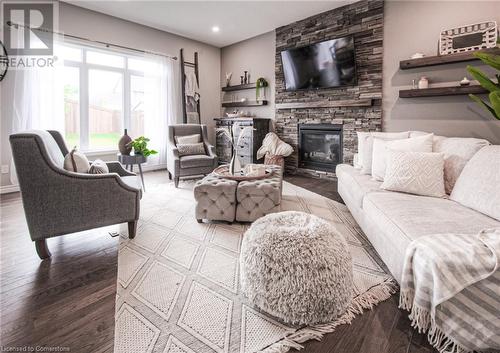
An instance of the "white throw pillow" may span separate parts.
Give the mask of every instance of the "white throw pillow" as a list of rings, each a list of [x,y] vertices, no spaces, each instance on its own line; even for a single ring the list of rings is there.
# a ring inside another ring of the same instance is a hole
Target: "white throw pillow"
[[[64,163],[64,169],[69,171],[81,173],[88,173],[90,166],[90,164],[87,158],[84,154],[80,152],[75,147],[65,156]]]
[[[443,154],[439,153],[415,152],[406,152],[389,150],[387,157],[387,167],[384,181],[380,188],[387,190],[403,192],[417,195],[437,197],[445,197],[444,178],[444,161]]]
[[[395,133],[391,132],[357,132],[358,142],[358,164],[361,169],[361,174],[371,174],[372,147],[373,149],[373,137],[381,138],[386,139],[401,139],[408,138],[408,132],[399,132]]]
[[[392,150],[412,152],[433,152],[433,134],[429,134],[422,136],[391,141],[375,138],[373,144],[372,169],[372,177],[376,180],[383,181],[384,179],[386,168],[386,159],[388,150]]]
[[[449,198],[465,206],[487,215],[500,221],[500,145],[486,146],[476,153],[466,164],[456,182]]]
[[[436,152],[443,153],[445,161],[444,169],[445,187],[447,195],[451,193],[456,182],[465,166],[472,157],[480,150],[484,147],[490,144],[487,140],[474,138],[446,138],[443,137],[434,139],[434,147],[433,151]]]
[[[176,145],[177,144],[193,144],[201,142],[201,135],[199,134],[192,134],[194,135],[179,136],[175,136]]]

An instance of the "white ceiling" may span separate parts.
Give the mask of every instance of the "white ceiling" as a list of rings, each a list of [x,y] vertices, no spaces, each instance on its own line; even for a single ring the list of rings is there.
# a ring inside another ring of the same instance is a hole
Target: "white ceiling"
[[[223,47],[270,31],[276,28],[319,13],[354,2],[353,0],[307,1],[167,1],[119,1],[103,0],[96,1],[78,0],[64,0],[68,3],[155,28],[210,44],[219,47]],[[213,33],[211,29],[214,25],[220,28],[219,33]]]

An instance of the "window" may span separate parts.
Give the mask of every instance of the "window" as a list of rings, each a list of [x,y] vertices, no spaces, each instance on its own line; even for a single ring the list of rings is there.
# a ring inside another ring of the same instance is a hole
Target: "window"
[[[145,118],[145,89],[151,89],[149,82],[151,78],[145,78],[144,72],[148,69],[149,62],[143,58],[107,49],[103,50],[76,44],[68,43],[58,49],[64,60],[64,78],[65,137],[69,147],[77,146],[84,151],[107,151],[116,150],[119,138],[123,133],[124,128],[130,129],[130,136],[139,136],[144,135]]]

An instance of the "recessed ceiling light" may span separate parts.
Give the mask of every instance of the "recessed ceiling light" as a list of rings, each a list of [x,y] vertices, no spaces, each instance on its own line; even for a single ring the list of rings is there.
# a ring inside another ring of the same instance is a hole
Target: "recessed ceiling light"
[[[213,26],[212,28],[212,32],[216,33],[220,31],[220,28],[217,26]]]

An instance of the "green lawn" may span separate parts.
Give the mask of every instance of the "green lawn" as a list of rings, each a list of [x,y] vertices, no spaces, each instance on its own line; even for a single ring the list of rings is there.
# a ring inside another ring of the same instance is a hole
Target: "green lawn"
[[[118,148],[118,142],[120,137],[120,133],[95,133],[90,135],[90,139],[89,144],[92,149],[97,148],[97,149],[108,148]],[[79,134],[75,133],[70,133],[65,136],[68,147],[71,148],[74,146],[80,147]]]

